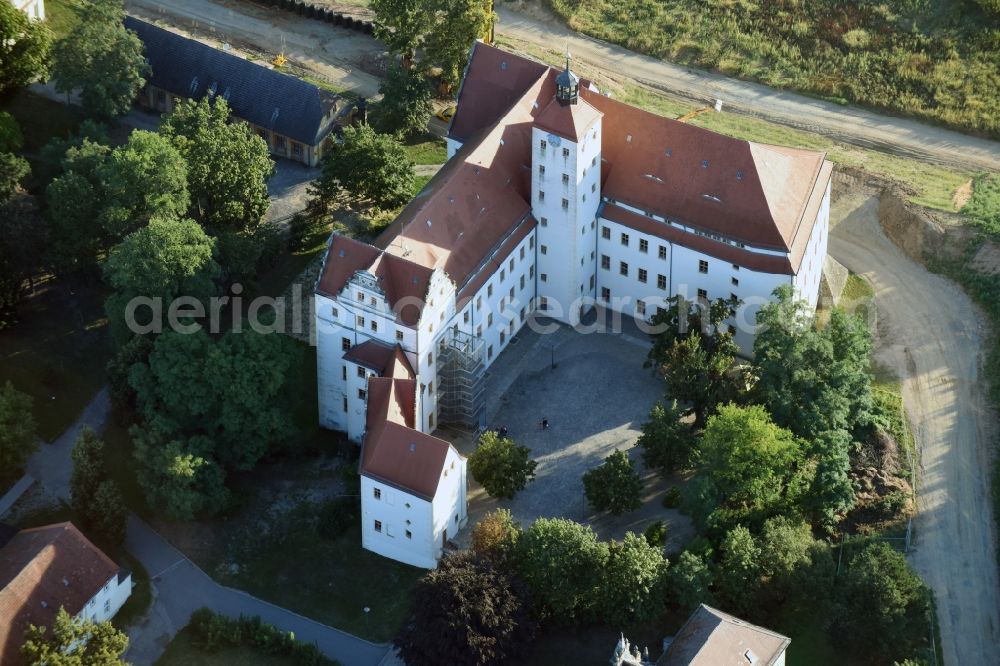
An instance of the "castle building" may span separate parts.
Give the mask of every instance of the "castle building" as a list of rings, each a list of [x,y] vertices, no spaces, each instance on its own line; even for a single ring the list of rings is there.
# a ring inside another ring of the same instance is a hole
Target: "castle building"
[[[362,474],[370,448],[380,446],[372,435],[373,383],[396,377],[404,358],[412,377],[414,398],[401,386],[412,412],[392,422],[413,431],[413,444],[445,422],[483,428],[483,384],[487,370],[534,313],[572,325],[595,306],[648,322],[673,294],[692,300],[735,296],[745,302],[729,325],[744,353],[752,347],[754,314],[779,285],[788,284],[812,307],[816,305],[827,242],[832,166],[824,154],[739,140],[649,113],[610,98],[566,68],[561,71],[478,42],[473,50],[447,136],[449,161],[372,245],[334,234],[319,278],[315,294],[320,422],[362,444]],[[405,494],[425,482],[425,465],[402,456],[393,486]],[[464,485],[449,510],[453,529],[464,520]],[[433,467],[443,481],[450,453],[435,456]],[[434,488],[451,497],[450,487],[465,472]]]

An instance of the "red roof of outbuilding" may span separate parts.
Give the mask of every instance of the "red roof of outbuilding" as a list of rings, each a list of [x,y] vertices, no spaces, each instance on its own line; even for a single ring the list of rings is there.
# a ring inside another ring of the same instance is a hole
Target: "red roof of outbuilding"
[[[105,584],[119,573],[120,567],[95,546],[71,523],[64,522],[47,526],[19,531],[0,551],[0,664],[21,664],[19,653],[24,633],[29,624],[50,627],[60,606],[72,616],[77,615]]]

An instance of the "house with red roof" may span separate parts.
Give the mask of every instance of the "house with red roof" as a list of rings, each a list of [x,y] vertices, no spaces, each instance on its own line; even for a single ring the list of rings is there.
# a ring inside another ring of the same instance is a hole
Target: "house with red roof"
[[[21,530],[0,548],[0,662],[6,666],[22,663],[19,652],[28,625],[51,627],[60,606],[72,617],[99,622],[111,620],[132,593],[131,572],[119,566],[84,536],[72,523],[64,522],[43,527]]]
[[[610,98],[572,73],[569,60],[561,71],[479,42],[473,48],[448,134],[449,160],[372,245],[334,234],[318,280],[315,293],[320,421],[324,427],[344,431],[373,457],[382,440],[373,436],[373,383],[389,386],[388,359],[406,362],[416,394],[398,405],[403,418],[383,433],[395,454],[409,451],[397,435],[401,427],[429,435],[442,423],[483,428],[485,373],[532,315],[541,314],[572,326],[593,309],[621,313],[647,323],[677,294],[692,302],[735,297],[744,303],[727,324],[745,354],[752,348],[756,313],[779,285],[789,285],[812,309],[816,306],[827,243],[832,166],[823,153],[743,141],[646,112]],[[427,495],[424,461],[394,477],[395,487]],[[442,479],[448,455],[432,455],[434,472]]]

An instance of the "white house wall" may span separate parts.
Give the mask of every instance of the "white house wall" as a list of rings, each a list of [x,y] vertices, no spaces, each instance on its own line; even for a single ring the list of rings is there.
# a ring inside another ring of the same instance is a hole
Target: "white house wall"
[[[362,546],[366,549],[392,559],[423,568],[436,568],[439,546],[434,528],[432,503],[362,474],[361,481],[362,524]],[[381,531],[376,531],[376,521],[381,522]],[[375,498],[375,489],[380,491],[380,499]],[[408,538],[407,531],[412,535]]]
[[[453,539],[467,523],[467,504],[466,461],[453,447],[449,447],[449,451],[446,457],[442,476],[435,496],[432,503],[435,540],[438,548],[443,548],[445,539]],[[440,557],[442,551],[438,550],[436,555]]]
[[[831,189],[828,183],[821,207],[819,211],[804,255],[798,272],[793,282],[797,295],[808,302],[810,310],[815,310],[818,300],[820,280],[828,246],[830,203]]]
[[[77,615],[78,618],[101,622],[110,620],[114,617],[132,593],[132,580],[130,574],[120,581],[116,573],[90,600]]]
[[[446,137],[447,158],[450,159],[456,154],[463,144],[462,142],[452,138]]]

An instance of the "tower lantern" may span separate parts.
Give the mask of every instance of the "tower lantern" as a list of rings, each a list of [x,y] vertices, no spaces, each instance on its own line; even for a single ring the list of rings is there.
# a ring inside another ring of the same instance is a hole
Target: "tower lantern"
[[[579,78],[570,70],[570,55],[567,49],[566,58],[566,65],[565,70],[556,77],[556,97],[560,104],[565,105],[574,105],[578,103],[579,85]]]

